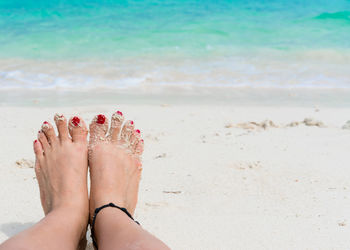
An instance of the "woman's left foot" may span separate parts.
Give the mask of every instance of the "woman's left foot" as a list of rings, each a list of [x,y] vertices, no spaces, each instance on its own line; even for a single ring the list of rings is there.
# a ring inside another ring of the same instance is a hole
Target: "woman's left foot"
[[[76,225],[79,230],[81,229],[81,237],[76,249],[85,249],[86,243],[86,237],[85,237],[88,220],[89,210],[89,206],[87,184],[88,155],[87,142],[87,129],[83,120],[76,116],[71,118],[68,125],[64,116],[55,114],[55,120],[58,132],[57,137],[52,125],[48,122],[44,122],[41,129],[38,134],[38,139],[34,143],[34,150],[36,158],[35,171],[39,185],[41,202],[45,215],[57,209],[62,209],[76,214],[76,221],[72,221],[72,226]]]
[[[123,125],[124,117],[122,112],[118,111],[113,114],[108,136],[106,135],[109,126],[107,118],[101,114],[96,116],[90,125],[89,158],[89,164],[91,184],[90,193],[90,215],[92,217],[96,208],[111,202],[121,207],[126,208],[131,215],[133,215],[137,204],[139,184],[141,176],[142,165],[140,157],[142,155],[144,143],[141,137],[140,130],[134,128],[134,121],[126,121]]]

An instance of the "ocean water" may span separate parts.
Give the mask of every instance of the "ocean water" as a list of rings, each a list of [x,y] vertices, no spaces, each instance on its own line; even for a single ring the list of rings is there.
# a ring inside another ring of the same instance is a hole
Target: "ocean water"
[[[240,87],[245,86],[283,88],[350,88],[350,0],[344,0],[278,0],[203,0],[199,1],[191,0],[148,1],[142,0],[127,1],[115,0],[84,1],[80,0],[0,0],[0,89],[43,89],[68,89],[79,90],[99,88],[128,89],[141,88],[148,91],[154,91],[163,86],[190,88],[194,86],[217,87]]]

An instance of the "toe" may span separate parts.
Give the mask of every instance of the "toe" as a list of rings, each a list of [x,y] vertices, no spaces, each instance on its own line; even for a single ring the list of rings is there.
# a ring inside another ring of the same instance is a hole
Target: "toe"
[[[140,156],[141,156],[144,150],[144,140],[142,139],[136,144],[135,148],[135,152],[134,150],[135,155]]]
[[[49,144],[54,145],[58,142],[58,140],[57,138],[53,127],[49,122],[45,121],[42,125],[41,130],[45,135],[49,143]]]
[[[90,125],[90,140],[91,142],[102,141],[106,139],[106,137],[105,136],[108,129],[108,121],[106,117],[102,114],[98,114],[100,115],[96,115]]]
[[[130,150],[134,153],[135,151],[136,146],[141,139],[141,133],[139,129],[137,129],[133,131],[129,141],[129,145],[128,145]]]
[[[134,122],[130,120],[128,120],[124,125],[121,132],[121,139],[120,137],[121,144],[128,144],[131,136],[133,132],[134,128]]]
[[[41,144],[38,140],[35,140],[33,144],[33,147],[35,155],[37,159],[37,160],[41,160],[43,156],[44,150],[43,152],[43,148]]]
[[[69,132],[72,138],[72,141],[75,142],[86,142],[88,132],[84,121],[79,117],[77,116],[73,116],[75,117],[71,117],[69,121]]]
[[[54,119],[57,127],[58,132],[58,136],[61,141],[65,141],[70,140],[69,135],[67,123],[66,118],[61,114],[55,114],[55,115]]]
[[[38,131],[38,139],[41,144],[42,148],[44,152],[44,153],[48,151],[51,147],[46,136],[42,131]]]
[[[41,144],[40,141],[36,140],[35,140],[33,144],[33,147],[36,158],[35,161],[35,171],[38,182],[40,178],[40,163],[44,156],[44,152]]]
[[[117,111],[112,115],[110,131],[109,130],[109,135],[112,141],[116,141],[119,139],[119,135],[122,123],[123,123],[124,119],[123,113],[121,111]]]

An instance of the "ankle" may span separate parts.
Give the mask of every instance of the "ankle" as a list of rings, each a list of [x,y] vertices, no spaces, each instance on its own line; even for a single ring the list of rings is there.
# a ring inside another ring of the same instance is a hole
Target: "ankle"
[[[126,196],[121,193],[123,192],[119,192],[115,190],[111,191],[109,190],[105,190],[93,189],[97,191],[92,191],[91,194],[90,203],[93,207],[89,208],[94,210],[99,207],[107,204],[111,202],[120,207],[124,207],[127,205]]]
[[[125,230],[125,228],[130,228],[138,229],[140,226],[130,218],[129,218],[127,214],[121,210],[117,208],[111,207],[106,207],[100,211],[96,217],[94,227],[94,235],[95,239],[97,242],[102,241],[101,237],[107,236],[110,232],[120,232]]]
[[[74,196],[77,198],[72,199],[72,196],[64,196],[59,199],[57,199],[53,200],[52,204],[52,208],[55,209],[70,209],[73,211],[80,211],[80,213],[83,212],[88,211],[89,205],[89,201],[87,193],[85,198],[85,196],[78,196],[80,197]]]
[[[76,207],[62,206],[53,209],[48,213],[42,221],[46,223],[51,223],[62,232],[66,240],[71,242],[76,246],[82,239],[86,237],[86,233],[88,224],[88,214],[84,211],[80,210],[76,210]]]
[[[52,213],[57,214],[70,221],[70,224],[74,227],[80,228],[84,228],[84,226],[86,230],[86,226],[88,223],[89,213],[87,204],[84,206],[80,204],[72,203],[66,203],[62,204],[58,204],[54,206],[52,210],[48,213],[48,215]]]

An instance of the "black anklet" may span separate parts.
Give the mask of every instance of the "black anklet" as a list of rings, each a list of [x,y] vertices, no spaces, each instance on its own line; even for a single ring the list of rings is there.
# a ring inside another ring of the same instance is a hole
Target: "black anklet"
[[[120,207],[114,204],[114,203],[111,203],[107,204],[95,209],[93,218],[91,226],[91,236],[93,244],[94,245],[96,249],[98,249],[97,244],[96,240],[95,242],[94,231],[94,226],[96,219],[97,214],[103,209],[107,207],[111,207],[119,209],[122,211],[130,218],[136,223],[139,225],[140,225],[139,222],[135,221],[131,214],[128,212],[126,208]]]

